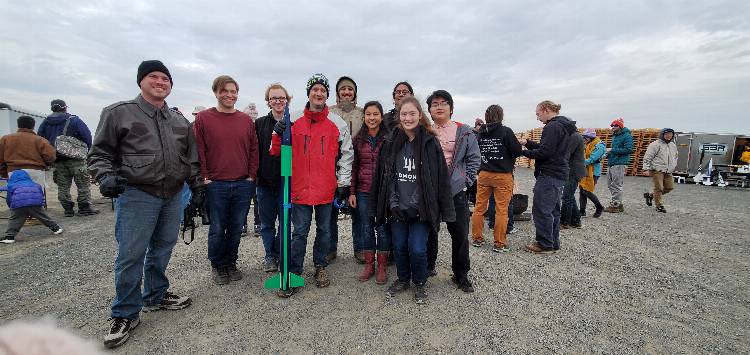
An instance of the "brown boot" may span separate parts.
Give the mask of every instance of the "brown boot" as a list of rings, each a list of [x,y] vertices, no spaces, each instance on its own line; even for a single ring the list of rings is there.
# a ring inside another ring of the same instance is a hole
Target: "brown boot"
[[[375,257],[375,253],[372,251],[368,251],[366,250],[361,252],[363,256],[365,261],[364,265],[365,265],[363,270],[359,276],[358,279],[363,282],[369,280],[373,276],[375,272],[374,267]]]
[[[387,274],[388,256],[389,252],[377,252],[377,264],[376,283],[381,285],[387,283]]]

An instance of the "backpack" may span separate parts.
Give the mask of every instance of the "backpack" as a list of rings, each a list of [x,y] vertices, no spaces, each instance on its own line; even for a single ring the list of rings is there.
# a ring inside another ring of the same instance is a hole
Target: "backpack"
[[[88,147],[84,142],[74,137],[67,135],[67,130],[72,116],[69,116],[66,121],[63,131],[55,140],[55,147],[58,155],[79,160],[85,160],[88,153]]]

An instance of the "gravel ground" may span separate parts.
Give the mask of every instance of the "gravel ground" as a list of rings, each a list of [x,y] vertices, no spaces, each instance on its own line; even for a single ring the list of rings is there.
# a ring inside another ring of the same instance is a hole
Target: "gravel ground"
[[[512,253],[492,254],[490,242],[480,249],[471,247],[472,273],[476,292],[468,295],[456,289],[450,281],[450,239],[443,227],[437,276],[428,282],[429,303],[417,306],[409,292],[388,300],[384,293],[386,287],[355,280],[360,268],[352,259],[349,220],[339,222],[342,238],[338,260],[329,267],[334,281],[326,290],[310,286],[288,300],[279,299],[260,285],[270,275],[259,270],[263,244],[258,238],[247,237],[242,240],[239,267],[245,274],[244,280],[223,286],[212,285],[206,253],[206,229],[202,227],[193,245],[176,245],[168,272],[175,292],[192,296],[194,304],[186,310],[142,314],[143,321],[129,342],[113,352],[118,353],[438,353],[750,353],[750,304],[747,224],[750,190],[681,185],[666,197],[667,215],[644,206],[641,196],[648,178],[626,177],[625,213],[584,219],[584,229],[562,231],[562,252],[541,257],[521,251],[522,246],[533,239],[533,222],[517,222],[519,232],[509,237]],[[0,324],[17,319],[33,319],[51,315],[76,333],[99,343],[108,327],[107,319],[113,292],[113,263],[117,247],[113,235],[113,214],[104,198],[98,200],[102,214],[94,218],[64,218],[57,202],[52,200],[50,212],[67,230],[60,236],[51,236],[43,226],[25,227],[13,245],[0,244],[0,269],[5,270],[1,279]],[[522,192],[530,193],[534,178],[529,169],[519,169],[517,176]],[[306,262],[307,282],[313,286],[310,245]],[[596,191],[605,200],[609,197],[604,179]],[[7,206],[3,204],[0,215],[8,216]],[[8,220],[0,220],[3,231]]]

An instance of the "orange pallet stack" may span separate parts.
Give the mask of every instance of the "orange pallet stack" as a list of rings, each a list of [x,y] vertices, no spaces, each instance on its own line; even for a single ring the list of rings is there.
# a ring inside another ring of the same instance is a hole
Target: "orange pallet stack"
[[[645,153],[649,144],[657,139],[660,131],[659,129],[651,128],[641,129],[637,130],[640,134],[634,154],[635,165],[631,171],[631,175],[638,176],[644,176],[641,167]]]

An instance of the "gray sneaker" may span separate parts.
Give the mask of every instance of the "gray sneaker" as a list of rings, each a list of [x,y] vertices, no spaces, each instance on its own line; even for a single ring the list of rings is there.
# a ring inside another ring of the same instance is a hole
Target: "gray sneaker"
[[[226,268],[212,268],[212,278],[214,282],[218,285],[222,285],[227,284],[231,281],[230,280],[228,272]]]
[[[129,338],[130,334],[140,323],[139,319],[132,319],[115,317],[110,319],[111,323],[109,332],[104,336],[104,344],[106,348],[115,348],[125,343]]]
[[[393,297],[398,293],[407,289],[410,287],[410,283],[398,280],[397,280],[393,282],[393,283],[387,290],[386,292],[389,297]]]
[[[180,310],[189,307],[192,303],[191,298],[183,296],[179,296],[168,291],[167,291],[164,296],[162,300],[157,304],[153,305],[144,306],[142,310],[145,313],[161,310]]]
[[[422,304],[426,303],[428,298],[425,287],[425,286],[424,282],[423,284],[416,284],[415,287],[415,302],[418,304]]]

